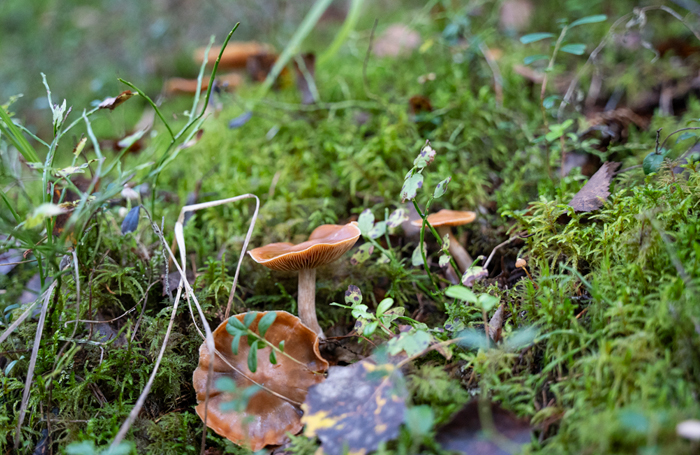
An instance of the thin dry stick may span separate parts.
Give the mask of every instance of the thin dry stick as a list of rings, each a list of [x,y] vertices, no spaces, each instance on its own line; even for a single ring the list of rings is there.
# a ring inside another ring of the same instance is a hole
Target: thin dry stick
[[[40,300],[41,302],[41,298],[39,298],[32,303],[30,303],[25,312],[21,315],[9,326],[7,330],[0,335],[0,344],[11,335],[14,331],[26,318],[30,316],[33,309]]]
[[[226,199],[191,205],[183,207],[176,223],[174,231],[180,254],[182,265],[182,270],[178,269],[182,273],[181,283],[184,279],[186,288],[186,297],[189,303],[191,297],[194,302],[205,330],[206,335],[205,340],[209,352],[215,352],[215,346],[211,330],[201,307],[197,299],[186,280],[186,276],[183,271],[186,269],[186,247],[184,239],[184,219],[185,213],[216,206],[252,197],[256,199],[256,208],[245,240],[243,245],[230,295],[225,317],[227,319],[241,264],[244,257],[248,242],[252,234],[259,207],[259,200],[256,195],[249,194]],[[204,407],[204,425],[201,446],[201,452],[204,453],[206,440],[209,395],[213,373],[213,362],[210,363],[207,378]]]
[[[375,31],[378,24],[378,19],[375,19],[373,27],[370,36],[368,49],[363,63],[362,75],[363,79],[363,84],[365,92],[367,97],[376,101],[380,99],[377,95],[373,94],[369,89],[369,85],[366,72],[368,63],[372,49],[373,44],[373,40]]]
[[[21,439],[21,429],[27,408],[31,385],[39,349],[48,307],[53,291],[59,280],[55,280],[48,289],[45,295],[40,316],[37,327],[34,342],[23,393],[19,417],[16,429],[15,440],[15,450],[18,450]]]
[[[514,236],[498,245],[493,249],[488,258],[482,267],[485,269],[487,268],[493,258],[496,251],[500,248],[504,246],[517,239],[522,238],[522,237],[518,235],[519,236]]]

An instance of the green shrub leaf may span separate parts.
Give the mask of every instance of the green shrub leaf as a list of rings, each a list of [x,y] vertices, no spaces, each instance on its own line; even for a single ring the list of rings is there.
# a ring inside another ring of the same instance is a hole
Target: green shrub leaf
[[[266,333],[269,328],[274,322],[276,318],[276,311],[269,311],[261,318],[258,324],[258,332],[263,339]]]

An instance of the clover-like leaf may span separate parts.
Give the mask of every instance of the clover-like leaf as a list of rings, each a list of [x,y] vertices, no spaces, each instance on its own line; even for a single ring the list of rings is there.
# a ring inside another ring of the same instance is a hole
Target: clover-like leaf
[[[414,173],[412,176],[405,180],[400,194],[402,202],[404,202],[407,200],[412,200],[416,197],[418,189],[422,187],[424,178],[422,174],[418,173]]]
[[[402,351],[404,351],[409,357],[420,353],[427,349],[432,338],[430,334],[424,331],[412,329],[410,331],[402,333],[397,337],[391,339],[387,344],[388,349],[390,354],[396,355]]]
[[[411,261],[413,266],[418,266],[423,265],[424,261],[423,260],[423,254],[425,251],[425,245],[423,248],[423,252],[421,252],[421,248],[420,247],[416,247],[413,252],[412,255]]]
[[[475,283],[480,281],[488,276],[488,270],[478,266],[473,266],[466,270],[461,279],[461,281],[465,286],[472,287]]]
[[[438,261],[439,267],[443,268],[447,266],[450,262],[451,256],[448,254],[441,254]]]
[[[380,237],[386,233],[386,222],[382,221],[376,223],[372,229],[368,232],[367,236],[372,239],[376,239]]]
[[[368,306],[363,304],[358,305],[354,305],[351,313],[352,313],[353,318],[357,319],[360,318],[371,320],[375,319],[374,315],[368,312]]]
[[[243,324],[246,328],[246,329],[249,328],[252,323],[257,317],[257,313],[256,311],[252,311],[247,313],[244,317]]]
[[[395,308],[390,308],[384,312],[381,318],[382,322],[385,326],[389,326],[393,321],[402,316],[404,316],[405,312],[405,307],[397,307]]]
[[[436,151],[428,144],[426,144],[421,151],[414,161],[414,166],[421,169],[431,164],[434,159],[436,155]]]
[[[448,184],[451,182],[451,177],[447,177],[447,178],[441,181],[435,188],[433,197],[436,199],[441,197],[442,196],[446,193]]]
[[[359,287],[354,285],[349,285],[345,293],[345,302],[352,306],[362,303],[362,299],[363,299],[361,291]]]
[[[362,263],[366,261],[371,255],[373,253],[374,247],[371,243],[366,243],[359,246],[357,250],[352,255],[349,262],[353,265],[357,265]]]
[[[409,220],[406,209],[400,208],[391,213],[386,222],[387,226],[391,228],[395,228],[401,225],[403,222]]]
[[[483,294],[478,297],[478,303],[481,308],[488,312],[497,305],[501,301],[498,297],[487,294]]]
[[[358,219],[358,226],[362,234],[363,235],[367,235],[372,228],[373,227],[375,218],[373,214],[370,209],[365,209],[360,215]]]

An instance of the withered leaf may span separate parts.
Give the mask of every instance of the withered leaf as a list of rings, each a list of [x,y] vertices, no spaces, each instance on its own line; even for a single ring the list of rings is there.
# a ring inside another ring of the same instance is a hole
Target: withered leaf
[[[573,207],[576,212],[590,212],[601,208],[610,194],[609,190],[609,186],[614,175],[621,163],[613,162],[605,162],[602,166],[581,189],[567,205]]]
[[[504,449],[517,450],[518,446],[528,443],[531,439],[532,428],[529,423],[504,410],[494,403],[488,402],[481,403],[477,400],[472,400],[453,416],[449,423],[438,429],[436,439],[441,445],[443,449],[473,455],[505,455],[513,453]],[[489,434],[482,428],[495,428],[497,434]],[[491,420],[490,425],[482,425],[482,418],[486,421]]]
[[[375,450],[381,442],[395,439],[399,433],[399,428],[404,419],[406,393],[401,372],[393,363],[377,364],[368,359],[362,361],[346,367],[335,366],[330,368],[328,377],[324,382],[311,387],[302,408],[305,412],[301,422],[305,425],[304,435],[308,437],[318,436],[322,443],[324,453],[331,455],[342,455],[346,450],[350,453],[366,453]]]
[[[315,86],[315,62],[316,58],[314,53],[306,53],[297,57],[294,62],[294,67],[296,71],[296,85],[301,97],[302,104],[307,105],[315,103],[317,100],[317,90]]]
[[[136,94],[131,91],[127,90],[121,93],[115,97],[110,97],[101,102],[98,107],[101,109],[107,109],[112,110],[119,106],[130,98]]]

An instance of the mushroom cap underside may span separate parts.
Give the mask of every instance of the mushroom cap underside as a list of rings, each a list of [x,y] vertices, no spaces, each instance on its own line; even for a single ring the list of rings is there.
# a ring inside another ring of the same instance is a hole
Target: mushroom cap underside
[[[257,262],[271,269],[281,271],[292,271],[304,269],[312,269],[336,260],[354,246],[361,233],[356,221],[345,225],[322,225],[315,229],[309,236],[309,240],[296,245],[287,242],[273,243],[249,251],[250,256]]]
[[[284,339],[285,345],[284,352],[303,363],[306,368],[283,355],[277,354],[275,365],[269,361],[270,347],[258,350],[257,370],[254,374],[249,371],[247,361],[250,349],[245,336],[240,339],[238,355],[233,354],[231,344],[233,337],[226,329],[227,321],[223,322],[213,333],[217,355],[213,360],[213,372],[207,409],[207,426],[238,445],[246,445],[254,452],[265,446],[283,444],[287,439],[286,433],[296,434],[302,429],[300,404],[304,402],[309,387],[324,380],[324,373],[328,368],[328,363],[320,356],[317,335],[301,323],[298,318],[286,312],[277,311],[277,316],[264,338],[276,346]],[[232,378],[240,389],[253,385],[253,381],[274,392],[263,389],[252,395],[244,412],[225,412],[220,409],[221,405],[231,400],[230,396],[216,388],[216,380],[222,377]],[[203,420],[208,369],[212,358],[204,342],[200,348],[200,362],[192,376],[198,403],[195,410]],[[261,311],[249,328],[257,333],[257,323],[266,313]],[[233,316],[242,321],[245,314]]]
[[[444,209],[428,216],[427,219],[430,224],[435,227],[446,226],[456,226],[468,224],[474,221],[476,217],[476,213],[471,211],[459,211]],[[414,226],[418,226],[422,225],[422,219],[418,219],[411,222]]]

